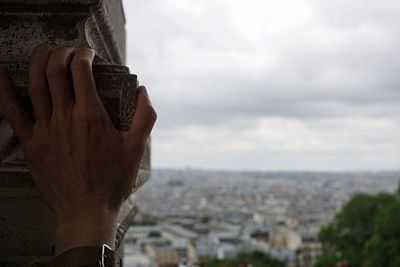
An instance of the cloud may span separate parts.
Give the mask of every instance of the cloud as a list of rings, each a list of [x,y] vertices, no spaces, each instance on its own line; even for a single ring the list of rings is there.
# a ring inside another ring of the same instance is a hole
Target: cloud
[[[391,168],[398,163],[398,154],[392,152],[400,149],[400,143],[398,139],[398,125],[387,119],[368,119],[358,118],[338,119],[302,120],[274,117],[269,117],[256,120],[251,122],[239,120],[229,123],[215,126],[189,125],[160,131],[153,143],[161,158],[173,155],[169,161],[177,167],[198,166],[199,161],[207,162],[207,166],[212,168],[239,169],[310,170],[349,170],[364,169],[377,170]],[[161,162],[157,162],[161,166],[168,166]]]
[[[396,56],[400,41],[399,16],[400,4],[397,0],[373,1],[283,0],[250,0],[245,3],[238,0],[214,0],[192,1],[170,0],[148,0],[144,1],[125,1],[128,37],[128,63],[149,90],[159,114],[159,120],[154,136],[154,159],[156,166],[182,166],[207,167],[270,168],[270,164],[265,164],[262,156],[255,158],[251,155],[276,155],[273,166],[313,168],[320,159],[327,159],[321,168],[368,168],[372,167],[399,168],[399,142],[392,136],[400,130],[398,109],[400,98],[400,58]],[[272,133],[283,139],[274,146],[263,145]],[[219,163],[211,160],[210,154],[226,159]],[[339,136],[349,136],[340,143],[331,142]],[[302,152],[304,157],[295,164],[292,159]],[[355,124],[365,131],[360,139],[359,129],[350,126]],[[316,143],[320,148],[318,157],[314,157]],[[265,126],[264,122],[273,120],[277,123]],[[381,122],[387,123],[387,128],[381,128]],[[330,138],[326,132],[336,132]],[[214,133],[224,134],[215,139]],[[303,135],[289,135],[289,131]],[[384,155],[373,151],[385,151]],[[354,147],[349,154],[348,147]]]

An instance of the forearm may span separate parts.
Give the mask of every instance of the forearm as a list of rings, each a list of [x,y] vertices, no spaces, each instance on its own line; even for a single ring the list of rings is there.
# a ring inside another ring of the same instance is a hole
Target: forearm
[[[79,266],[92,267],[121,267],[122,265],[121,258],[110,248],[105,245],[100,246],[90,247],[81,247],[69,250],[58,256],[50,263],[49,267],[75,267]]]

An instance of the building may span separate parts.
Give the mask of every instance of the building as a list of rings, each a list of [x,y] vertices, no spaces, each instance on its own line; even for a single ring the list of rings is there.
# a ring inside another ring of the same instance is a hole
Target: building
[[[145,254],[159,266],[177,266],[179,263],[178,253],[174,248],[169,240],[166,240],[161,238],[161,239],[150,239],[142,242],[141,245]]]

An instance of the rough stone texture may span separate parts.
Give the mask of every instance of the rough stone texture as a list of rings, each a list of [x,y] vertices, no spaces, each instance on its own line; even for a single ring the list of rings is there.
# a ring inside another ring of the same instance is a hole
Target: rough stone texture
[[[32,49],[40,43],[47,42],[51,47],[68,46],[93,48],[97,55],[93,69],[98,91],[114,125],[119,129],[125,130],[129,127],[134,111],[137,80],[135,75],[129,74],[128,68],[121,66],[125,61],[125,46],[124,15],[120,0],[0,0],[0,67],[6,69],[12,79],[15,90],[23,104],[24,108],[33,115],[30,101],[27,95],[27,63]],[[0,266],[40,266],[52,259],[54,223],[52,214],[37,192],[25,163],[18,141],[9,125],[0,115]],[[130,221],[136,212],[132,199],[128,199],[121,208],[120,221],[117,237],[117,248],[120,244]],[[141,186],[148,178],[150,173],[150,157],[148,144],[141,166],[134,190]]]
[[[36,45],[45,41],[49,43],[52,47],[64,46],[87,47],[89,46],[95,49],[97,54],[107,63],[123,64],[125,60],[125,38],[124,23],[122,6],[119,0],[106,1],[84,0],[80,1],[76,0],[49,1],[41,0],[30,0],[26,1],[20,0],[15,1],[7,0],[0,0],[0,35],[1,51],[6,53],[0,53],[0,62],[23,62],[28,60],[31,51]]]

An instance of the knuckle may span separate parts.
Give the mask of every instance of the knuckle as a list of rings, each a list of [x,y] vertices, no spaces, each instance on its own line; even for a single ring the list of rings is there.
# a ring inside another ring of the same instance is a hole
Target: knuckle
[[[91,61],[94,56],[94,50],[90,48],[82,48],[78,50],[75,54],[75,56],[80,57],[88,58]]]
[[[55,49],[54,49],[52,54],[58,55],[59,54],[66,54],[73,50],[73,48],[71,47],[65,46],[63,47],[59,47]]]
[[[67,73],[67,68],[65,64],[61,62],[52,62],[54,63],[49,63],[46,67],[46,76],[49,78],[53,78],[66,75]]]
[[[152,107],[151,106],[150,117],[153,122],[156,122],[158,117],[158,115],[154,108]]]
[[[148,120],[149,121],[153,123],[155,123],[157,119],[157,114],[153,106],[149,104],[149,105],[146,106],[145,113]]]
[[[56,48],[51,54],[48,63],[46,67],[46,74],[48,78],[51,78],[58,77],[61,75],[66,75],[67,73],[67,64],[66,60],[69,56],[72,53],[73,49],[72,47],[59,47],[61,48]]]
[[[75,56],[72,61],[70,67],[72,71],[77,71],[90,70],[92,64],[90,58],[87,57]]]

